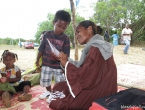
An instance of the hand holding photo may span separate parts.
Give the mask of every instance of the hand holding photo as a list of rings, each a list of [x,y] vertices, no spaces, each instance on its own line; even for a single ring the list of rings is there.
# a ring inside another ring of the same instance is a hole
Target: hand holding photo
[[[51,42],[47,39],[48,42],[53,53],[57,56],[59,56],[59,52],[60,53],[52,44],[53,43],[49,43]]]

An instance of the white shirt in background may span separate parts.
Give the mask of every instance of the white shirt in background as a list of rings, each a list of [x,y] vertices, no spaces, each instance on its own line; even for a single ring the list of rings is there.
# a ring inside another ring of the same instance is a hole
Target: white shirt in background
[[[133,33],[131,29],[130,28],[126,29],[128,28],[125,28],[123,29],[121,34],[123,35],[123,39],[131,40],[131,34]]]

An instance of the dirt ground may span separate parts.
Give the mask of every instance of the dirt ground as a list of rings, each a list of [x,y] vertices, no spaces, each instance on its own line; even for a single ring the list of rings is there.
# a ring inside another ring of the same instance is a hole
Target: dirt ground
[[[134,64],[144,65],[145,67],[145,43],[141,44],[143,45],[137,45],[139,44],[133,45],[131,46],[129,50],[129,54],[127,55],[123,53],[123,51],[124,45],[115,46],[114,49],[114,59],[115,61],[117,66],[123,64],[129,63]],[[18,56],[18,60],[15,64],[19,66],[22,70],[25,70],[29,68],[32,68],[36,58],[36,54],[37,48],[36,46],[35,49],[24,49],[17,46],[1,46],[0,44],[0,55],[2,55],[3,51],[6,49],[8,49],[13,52],[17,54]],[[71,49],[71,58],[74,59],[74,49]],[[0,64],[0,68],[2,68],[4,66],[2,62]],[[79,58],[81,54],[81,49],[79,49]]]

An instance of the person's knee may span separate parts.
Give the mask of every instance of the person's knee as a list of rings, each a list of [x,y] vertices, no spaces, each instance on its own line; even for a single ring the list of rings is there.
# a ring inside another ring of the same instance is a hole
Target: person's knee
[[[30,89],[30,86],[29,85],[25,85],[23,89],[24,94],[25,93],[28,93]]]
[[[55,99],[57,100],[52,100],[49,105],[50,108],[56,110],[65,110],[66,109],[66,105],[64,103],[63,104],[61,99],[60,99]]]
[[[24,81],[23,84],[24,82],[24,86],[23,91],[24,93],[28,93],[31,87],[31,82],[29,81]]]

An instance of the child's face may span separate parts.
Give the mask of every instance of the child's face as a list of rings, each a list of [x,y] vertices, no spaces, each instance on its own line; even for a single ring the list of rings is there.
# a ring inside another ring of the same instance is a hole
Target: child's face
[[[58,19],[58,21],[54,23],[54,33],[58,35],[60,35],[64,33],[67,28],[69,24],[69,23],[62,20]]]
[[[13,67],[15,60],[12,56],[8,55],[9,56],[5,56],[3,60],[3,63],[6,65],[7,69],[13,68]]]

